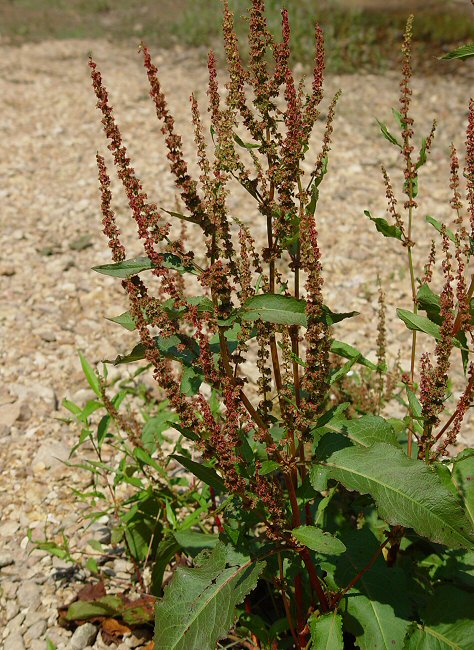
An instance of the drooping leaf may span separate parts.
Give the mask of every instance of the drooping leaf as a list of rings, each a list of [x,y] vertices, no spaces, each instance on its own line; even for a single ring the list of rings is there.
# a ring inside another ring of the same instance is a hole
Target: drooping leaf
[[[324,531],[317,527],[313,526],[301,526],[292,530],[292,534],[295,539],[308,548],[318,553],[325,555],[339,555],[345,552],[346,548],[343,542],[329,533]]]
[[[432,541],[455,548],[474,549],[474,536],[469,521],[451,492],[443,486],[439,477],[422,461],[408,458],[403,451],[385,443],[377,443],[368,448],[357,446],[345,447],[322,457],[319,463],[324,469],[328,477],[339,481],[348,489],[371,495],[374,499],[381,517],[391,524],[412,528],[420,535],[426,537]],[[321,444],[317,450],[318,456],[324,448]]]
[[[423,625],[417,626],[409,636],[405,646],[405,650],[474,650],[474,595],[450,585],[444,585],[437,589],[429,601],[422,616]]]
[[[372,370],[376,370],[377,368],[376,364],[375,364],[365,357],[354,347],[346,343],[337,340],[333,340],[330,348],[330,352],[337,355],[350,360],[355,359],[356,362]]]
[[[463,500],[465,511],[474,527],[474,449],[466,449],[457,456],[454,462],[452,473],[452,480],[460,497]]]
[[[432,225],[437,231],[441,233],[444,225],[433,217],[429,215],[425,217],[426,222]],[[448,228],[446,228],[446,234],[451,241],[454,242],[456,241],[455,236],[453,231]]]
[[[174,211],[170,211],[163,208],[160,208],[161,210],[169,215],[179,219],[182,220],[192,223],[198,224],[200,222],[195,217],[182,214]]]
[[[233,624],[236,606],[242,602],[248,593],[254,589],[265,566],[265,562],[259,562],[237,553],[231,548],[219,542],[210,554],[205,552],[196,558],[195,568],[178,567],[170,584],[165,590],[163,600],[157,604],[155,622],[155,647],[161,650],[214,650],[218,640],[224,636]]]
[[[391,143],[399,147],[400,148],[402,148],[402,146],[395,136],[392,135],[388,130],[387,126],[383,123],[377,119],[378,120],[376,120],[385,139]]]
[[[181,548],[190,553],[190,555],[194,556],[204,549],[209,548],[214,548],[218,542],[218,537],[215,535],[189,530],[184,530],[182,531],[177,531],[173,533],[174,538]]]
[[[408,329],[422,332],[427,334],[437,340],[441,340],[441,335],[440,326],[432,321],[428,318],[404,309],[397,309],[397,316],[404,322]],[[454,346],[462,349],[466,349],[464,345],[457,339],[453,337],[452,341]]]
[[[474,44],[468,44],[459,47],[444,55],[440,57],[439,56],[440,60],[446,60],[459,59],[463,60],[474,56]]]
[[[67,609],[66,619],[70,621],[75,620],[85,620],[99,616],[103,616],[112,617],[120,614],[123,609],[123,600],[118,596],[108,595],[93,601],[78,600],[72,603]]]
[[[157,266],[147,257],[138,257],[120,262],[92,267],[92,270],[102,274],[120,278],[128,278],[141,272],[155,268]],[[171,253],[161,253],[162,265],[166,268],[173,269],[181,273],[189,272],[196,274],[195,268],[189,267],[185,267],[179,257]]]
[[[398,226],[389,224],[386,219],[373,217],[369,211],[365,209],[364,214],[376,225],[376,230],[386,237],[395,239],[402,240],[403,234],[401,230]]]
[[[440,299],[438,295],[432,291],[428,284],[424,283],[420,287],[417,294],[417,299],[418,307],[424,311],[425,311],[429,319],[438,324],[441,324],[440,311]]]
[[[237,144],[243,148],[248,149],[254,149],[258,148],[262,146],[261,143],[247,143],[242,140],[237,134],[234,134],[234,140]]]
[[[311,636],[311,650],[344,650],[343,636],[342,631],[342,616],[336,612],[329,612],[329,613],[317,616],[313,614],[309,621],[309,625]]]
[[[176,460],[198,478],[208,485],[214,488],[218,492],[224,492],[226,488],[224,482],[214,469],[193,461],[186,457],[174,454],[170,456]]]
[[[199,347],[195,340],[181,333],[167,337],[158,336],[154,337],[155,344],[159,351],[166,357],[180,362],[187,366],[191,365],[199,356]],[[114,365],[121,365],[135,362],[146,358],[145,351],[145,347],[141,342],[136,344],[130,353],[126,355],[118,355],[113,362]],[[184,350],[179,348],[182,345],[186,346]]]

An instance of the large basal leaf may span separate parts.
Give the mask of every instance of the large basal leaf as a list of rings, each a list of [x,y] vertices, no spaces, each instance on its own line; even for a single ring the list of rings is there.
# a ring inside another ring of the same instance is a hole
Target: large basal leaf
[[[398,567],[388,568],[381,554],[368,572],[364,573],[355,586],[340,600],[339,609],[344,621],[344,628],[353,633],[356,638],[356,645],[363,650],[402,650],[407,630],[411,620],[410,601],[404,573]],[[339,589],[344,589],[360,571],[365,568],[379,547],[379,541],[367,527],[360,530],[347,532],[341,536],[348,550],[343,555],[322,564],[322,568],[328,572],[328,579],[334,582]]]
[[[217,641],[224,637],[233,624],[236,606],[242,602],[248,593],[254,589],[265,566],[265,562],[258,562],[237,553],[231,548],[219,542],[210,554],[199,554],[194,568],[178,567],[170,584],[165,590],[163,599],[156,607],[154,646],[160,650],[215,650]]]
[[[374,499],[381,517],[390,524],[413,528],[418,534],[436,542],[455,548],[474,548],[474,537],[470,523],[453,494],[442,483],[439,477],[422,461],[408,458],[403,451],[385,443],[377,443],[371,447],[350,446],[337,450],[322,458],[319,463],[324,469],[327,477],[339,481],[347,488],[363,494],[370,494]],[[319,446],[316,453],[320,453]]]
[[[342,631],[342,619],[341,615],[335,612],[331,612],[326,614],[318,616],[314,615],[309,619],[309,625],[311,636],[311,650],[344,650],[343,636]]]
[[[92,267],[92,270],[102,274],[120,278],[128,278],[141,272],[147,270],[151,270],[158,267],[147,257],[138,257],[128,260],[124,260],[120,262]],[[183,273],[188,272],[197,273],[192,267],[185,267],[179,257],[171,253],[162,253],[162,266]]]
[[[339,555],[345,551],[346,549],[345,545],[340,540],[329,533],[322,530],[314,526],[301,526],[292,530],[292,534],[295,539],[308,548],[320,554],[333,555]]]
[[[304,300],[294,298],[294,297],[268,293],[255,295],[246,301],[240,310],[235,314],[245,321],[250,321],[261,320],[265,322],[290,326],[292,325],[307,326],[306,309],[306,304]],[[323,306],[321,320],[324,321],[327,325],[331,325],[358,314],[358,312],[340,313],[332,312],[328,307]]]
[[[474,449],[466,449],[457,456],[454,462],[452,473],[452,480],[460,497],[464,504],[465,510],[473,526],[474,526]]]
[[[404,322],[408,329],[423,332],[431,336],[437,340],[441,340],[441,335],[440,326],[424,316],[419,315],[404,309],[397,309],[397,316]],[[460,341],[453,337],[452,341],[453,345],[464,350],[466,348]]]
[[[474,650],[474,595],[449,585],[445,585],[437,589],[427,605],[422,619],[423,625],[419,626],[409,635],[405,646],[405,650]]]

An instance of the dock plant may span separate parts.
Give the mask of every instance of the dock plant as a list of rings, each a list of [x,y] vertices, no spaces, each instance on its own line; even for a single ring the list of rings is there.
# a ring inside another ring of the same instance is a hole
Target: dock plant
[[[281,38],[268,31],[263,0],[252,0],[248,15],[248,66],[242,63],[231,10],[223,0],[223,22],[226,74],[221,76],[213,51],[208,58],[207,107],[197,93],[189,99],[198,171],[189,165],[150,50],[142,44],[141,53],[180,206],[161,207],[161,198],[150,198],[131,163],[98,63],[90,58],[92,80],[110,153],[143,246],[143,256],[128,258],[112,204],[109,155],[97,154],[104,231],[113,261],[94,270],[121,279],[130,309],[113,320],[137,336],[129,354],[117,357],[116,365],[145,360],[173,417],[169,425],[181,439],[180,453],[164,458],[160,443],[147,447],[151,473],[156,451],[163,469],[178,464],[199,490],[202,508],[194,519],[185,508],[171,527],[165,509],[148,565],[166,566],[172,580],[165,586],[155,583],[155,647],[160,650],[212,650],[217,647],[260,648],[397,649],[472,648],[474,599],[474,524],[473,450],[453,451],[474,394],[472,275],[474,228],[474,101],[469,104],[464,172],[454,145],[451,150],[451,205],[440,206],[441,218],[421,218],[421,171],[431,153],[436,128],[418,140],[411,110],[411,17],[404,37],[402,78],[394,130],[380,122],[381,134],[397,150],[404,177],[401,188],[395,188],[385,167],[380,172],[386,188],[388,218],[366,212],[361,227],[376,228],[388,247],[399,246],[407,261],[411,300],[396,312],[409,331],[400,359],[410,359],[406,370],[386,361],[387,330],[384,294],[381,288],[378,328],[374,328],[374,360],[338,338],[339,322],[359,316],[326,303],[318,223],[318,202],[327,176],[339,91],[322,114],[325,59],[323,32],[316,24],[314,65],[309,82],[295,77],[291,65],[291,33],[288,12],[282,8]],[[466,380],[456,404],[449,405],[452,364],[461,362]],[[415,241],[420,232],[435,235],[428,260],[415,259]],[[249,199],[245,219],[236,216],[229,198],[237,191]],[[315,150],[310,138],[317,121],[325,120],[321,142]],[[202,241],[201,249],[191,249],[188,241]],[[184,225],[176,236],[173,221]],[[204,126],[208,110],[211,131]]]

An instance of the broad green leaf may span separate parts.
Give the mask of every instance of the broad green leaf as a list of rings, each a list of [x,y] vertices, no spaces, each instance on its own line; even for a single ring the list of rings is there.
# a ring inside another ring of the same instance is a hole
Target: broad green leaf
[[[418,160],[415,166],[415,169],[418,169],[424,165],[427,161],[427,154],[426,150],[427,142],[426,138],[422,138],[422,144],[420,149],[419,156]]]
[[[260,319],[265,322],[286,325],[295,325],[306,326],[305,302],[292,297],[278,294],[259,294],[248,299],[243,306],[241,310],[242,319],[252,321]]]
[[[358,359],[354,358],[349,360],[341,367],[337,369],[331,370],[329,382],[331,385],[347,375],[355,364]]]
[[[214,548],[218,542],[218,536],[189,530],[184,530],[182,531],[177,531],[173,533],[174,538],[181,548],[188,552],[193,556],[204,549],[209,548]]]
[[[198,478],[206,484],[212,487],[219,492],[224,492],[226,488],[224,482],[214,469],[201,464],[183,456],[173,454],[170,457],[176,460]]]
[[[362,494],[370,494],[374,499],[381,517],[390,524],[413,528],[418,534],[436,542],[455,548],[474,549],[474,536],[469,522],[454,496],[441,482],[438,476],[422,461],[408,458],[403,451],[385,443],[377,443],[368,449],[358,446],[345,447],[322,457],[319,464],[326,470],[328,477],[340,481],[346,488],[357,491]],[[324,447],[320,446],[317,450],[318,456]]]
[[[173,535],[168,535],[161,539],[156,552],[155,561],[153,565],[151,579],[151,591],[153,595],[158,596],[162,595],[163,585],[163,579],[167,567],[176,554],[181,550]]]
[[[329,533],[322,531],[321,529],[314,526],[301,526],[291,531],[296,540],[308,548],[318,553],[326,555],[339,555],[345,552],[346,548],[344,544],[338,539]]]
[[[128,278],[143,271],[158,268],[148,257],[138,257],[120,262],[92,267],[92,270],[102,274],[120,278]],[[196,271],[191,267],[185,267],[178,256],[171,253],[161,253],[163,267],[176,270],[180,273],[190,272],[196,274]]]
[[[197,394],[202,383],[204,378],[202,374],[197,371],[194,367],[190,366],[184,366],[181,377],[180,389],[181,393],[188,396],[192,396]]]
[[[404,322],[408,329],[422,332],[431,336],[437,340],[441,340],[441,335],[440,326],[432,321],[428,318],[404,309],[397,309],[397,316]],[[454,338],[452,340],[453,345],[462,349],[466,349],[458,339]]]
[[[424,283],[420,287],[417,294],[417,299],[418,307],[427,313],[428,318],[437,324],[441,324],[440,313],[440,299],[438,295],[432,291],[428,284]]]
[[[330,352],[334,354],[350,360],[355,359],[357,363],[358,363],[372,370],[376,370],[377,368],[376,364],[375,364],[365,357],[354,347],[346,343],[337,340],[333,340],[331,344]]]
[[[381,553],[373,564],[370,570],[363,574],[358,582],[340,601],[338,610],[344,621],[344,629],[353,633],[356,638],[356,645],[362,650],[402,650],[406,633],[411,619],[411,609],[405,574],[397,567],[388,568]],[[322,568],[328,572],[328,580],[332,580],[339,589],[344,589],[357,574],[368,565],[379,547],[379,541],[367,527],[362,529],[345,533],[341,536],[348,550],[342,555],[322,563]]]
[[[391,143],[399,147],[400,148],[402,148],[402,146],[395,136],[392,135],[388,130],[386,125],[377,119],[376,120],[385,139]]]
[[[327,429],[342,433],[353,441],[365,447],[369,447],[378,442],[384,442],[399,448],[398,439],[392,425],[381,416],[371,415],[366,415],[359,418],[349,420],[339,419],[327,425]]]
[[[442,232],[443,224],[437,220],[433,217],[429,215],[425,217],[426,222],[432,225],[437,231],[441,233]],[[446,228],[446,234],[451,241],[454,242],[456,241],[453,231],[448,228]]]
[[[259,294],[249,298],[237,313],[244,321],[252,321],[259,320],[276,324],[307,326],[306,309],[306,304],[304,300],[299,300],[294,297],[267,293],[269,294]],[[322,311],[323,313],[321,318],[327,325],[331,325],[358,314],[358,312],[340,313],[332,312],[328,307],[323,306]]]
[[[317,616],[313,614],[309,620],[309,625],[311,636],[311,650],[344,650],[343,636],[342,631],[342,616],[336,612],[329,612],[329,613]]]
[[[97,376],[92,367],[82,353],[79,350],[79,355],[82,369],[89,385],[95,394],[99,397],[101,396],[99,380]]]
[[[376,226],[376,230],[386,237],[395,239],[402,240],[403,234],[401,230],[398,226],[389,224],[386,219],[373,217],[369,211],[365,210],[364,213]]]
[[[474,650],[474,595],[449,585],[445,585],[438,588],[430,599],[422,616],[423,625],[416,628],[414,632],[409,636],[405,646],[405,650]]]
[[[463,59],[471,58],[470,57],[474,56],[474,44],[468,44],[460,47],[446,54],[441,57],[438,57],[442,60]]]
[[[474,449],[466,449],[457,456],[454,462],[452,473],[452,480],[461,499],[463,501],[465,510],[473,526],[474,526]]]
[[[169,586],[165,588],[164,599],[156,605],[155,630],[154,645],[161,650],[215,650],[217,641],[223,637],[233,625],[236,606],[242,602],[248,593],[254,589],[265,566],[265,562],[258,562],[237,553],[231,548],[219,542],[211,553],[203,553],[196,558],[195,568],[181,567],[177,569]]]

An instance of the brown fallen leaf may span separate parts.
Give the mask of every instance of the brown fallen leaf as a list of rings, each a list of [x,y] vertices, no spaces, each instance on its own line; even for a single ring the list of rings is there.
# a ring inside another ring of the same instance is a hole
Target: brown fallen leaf
[[[104,618],[101,624],[101,635],[104,642],[109,645],[117,641],[120,641],[125,634],[131,634],[131,629],[127,626],[121,623],[117,619],[111,618]]]
[[[78,600],[87,601],[93,601],[98,599],[106,595],[106,591],[103,579],[97,583],[93,584],[87,584],[78,591],[77,598]]]

